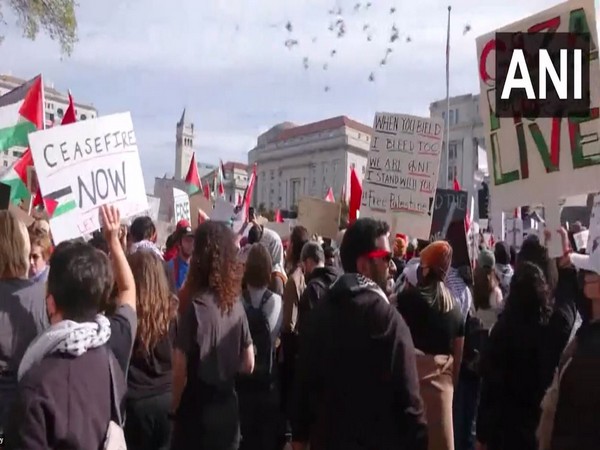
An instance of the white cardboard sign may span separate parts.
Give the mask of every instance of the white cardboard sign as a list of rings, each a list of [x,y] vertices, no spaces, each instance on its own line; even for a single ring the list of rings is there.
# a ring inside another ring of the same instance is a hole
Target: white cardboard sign
[[[189,197],[187,193],[179,189],[173,188],[174,208],[174,222],[177,223],[181,220],[187,220],[190,224],[190,204]]]
[[[374,217],[386,220],[396,228],[392,231],[423,239],[429,239],[443,138],[443,120],[438,118],[423,118],[414,116],[384,113],[376,113],[367,170],[362,184],[363,192],[359,217]]]
[[[566,33],[588,29],[592,37],[591,52],[597,55],[598,45],[594,0],[570,0],[480,37],[476,39],[478,68],[480,87],[480,113],[484,126],[490,176],[490,187],[494,205],[499,210],[509,210],[515,207],[543,202],[546,207],[551,207],[559,199],[597,190],[600,167],[600,118],[592,116],[588,119],[548,118],[527,119],[523,118],[497,117],[495,101],[497,88],[495,71],[496,39],[495,32],[521,32]],[[600,107],[600,66],[597,57],[590,62],[591,109]]]
[[[128,218],[148,209],[148,205],[136,139],[130,113],[121,113],[36,132],[29,135],[29,141],[40,187],[48,214],[55,243],[87,235],[100,228],[99,208],[108,203],[119,208],[122,218]]]

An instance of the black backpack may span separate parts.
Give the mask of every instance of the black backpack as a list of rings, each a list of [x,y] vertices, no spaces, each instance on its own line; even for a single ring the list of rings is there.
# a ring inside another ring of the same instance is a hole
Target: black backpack
[[[264,312],[264,307],[267,301],[275,294],[267,289],[263,295],[261,301],[259,308],[254,308],[252,304],[249,292],[245,290],[243,293],[243,302],[247,317],[250,332],[255,350],[255,367],[253,373],[242,378],[248,381],[253,381],[269,383],[272,381],[275,355],[275,348],[271,338],[271,329],[267,318]]]

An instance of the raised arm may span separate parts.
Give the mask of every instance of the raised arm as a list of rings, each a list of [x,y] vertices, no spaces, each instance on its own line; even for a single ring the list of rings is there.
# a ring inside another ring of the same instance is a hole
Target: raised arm
[[[129,305],[135,312],[136,308],[136,291],[134,278],[120,240],[120,212],[116,207],[105,205],[101,207],[100,212],[103,224],[103,233],[108,244],[117,286],[118,290],[117,300],[118,306],[125,305]]]

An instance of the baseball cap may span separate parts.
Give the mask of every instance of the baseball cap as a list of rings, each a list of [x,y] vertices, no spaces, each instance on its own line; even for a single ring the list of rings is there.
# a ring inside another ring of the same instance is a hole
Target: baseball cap
[[[184,228],[181,228],[183,236],[193,236],[194,234],[192,228],[189,226],[188,226]]]
[[[176,226],[177,230],[183,230],[189,228],[190,228],[191,231],[191,226],[188,220],[184,219],[181,219],[177,224]]]

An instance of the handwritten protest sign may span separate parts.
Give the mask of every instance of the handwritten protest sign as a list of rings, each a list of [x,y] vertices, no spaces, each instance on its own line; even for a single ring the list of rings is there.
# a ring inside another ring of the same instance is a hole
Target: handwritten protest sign
[[[130,113],[121,113],[36,132],[29,135],[29,142],[46,210],[48,214],[55,243],[86,235],[100,228],[99,207],[105,204],[112,204],[118,207],[124,219],[148,209],[143,177],[136,139]]]
[[[181,220],[186,220],[190,223],[190,204],[189,197],[187,193],[179,189],[173,188],[174,209],[174,213],[173,217],[176,224]]]
[[[416,238],[429,239],[443,138],[443,121],[439,119],[422,118],[413,116],[383,113],[376,113],[367,170],[363,182],[363,193],[360,211],[361,217],[377,217],[395,224],[394,232],[400,232]]]
[[[467,212],[468,193],[465,191],[459,191],[443,189],[437,189],[435,196],[434,207],[431,225],[430,239],[434,240],[439,239],[445,239],[445,235],[443,232],[444,226],[452,209],[452,214],[449,219],[450,223],[457,221],[462,223],[465,219]]]
[[[593,0],[571,0],[478,38],[477,43],[477,57],[481,91],[480,100],[480,113],[485,127],[491,191],[494,205],[498,211],[541,202],[548,206],[557,199],[597,190],[600,165],[600,71],[595,13]],[[564,33],[589,32],[591,36],[590,89],[591,110],[588,117],[550,118],[498,117],[496,106],[496,82],[495,65],[497,44],[496,32],[549,33]]]
[[[339,222],[341,210],[341,204],[329,202],[318,198],[308,197],[303,197],[299,201],[297,222],[305,227],[310,234],[315,234],[322,237],[334,239],[337,235],[339,230]]]

